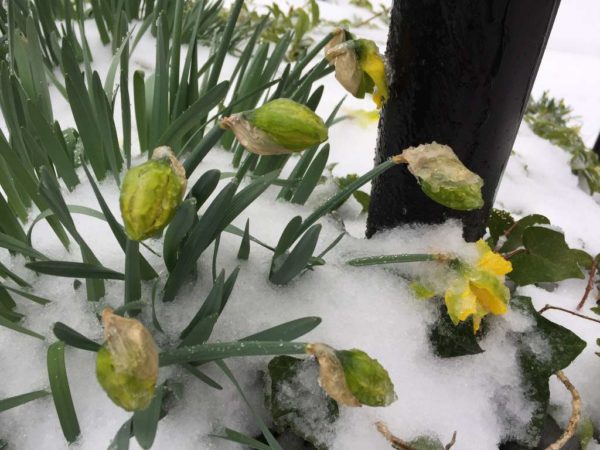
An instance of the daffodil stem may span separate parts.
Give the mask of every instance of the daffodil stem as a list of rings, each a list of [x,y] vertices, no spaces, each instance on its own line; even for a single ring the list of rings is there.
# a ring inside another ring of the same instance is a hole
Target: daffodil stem
[[[126,304],[140,300],[141,296],[140,263],[139,242],[127,238],[126,246],[125,267],[125,274],[124,303]],[[130,314],[134,314],[140,310],[130,310]]]
[[[352,194],[355,191],[387,170],[394,166],[406,162],[401,157],[397,156],[391,158],[375,167],[365,174],[328,199],[304,220],[298,232],[298,237],[323,216],[342,205]]]
[[[439,261],[447,259],[441,254],[396,254],[394,255],[382,255],[356,258],[348,261],[347,264],[354,266],[363,266],[387,264],[412,262],[435,261]]]

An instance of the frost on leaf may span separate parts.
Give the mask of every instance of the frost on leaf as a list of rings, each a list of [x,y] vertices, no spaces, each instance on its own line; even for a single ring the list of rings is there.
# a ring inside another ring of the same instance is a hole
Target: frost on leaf
[[[408,164],[408,169],[417,179],[424,193],[433,200],[447,207],[458,210],[471,210],[481,208],[484,204],[481,192],[483,181],[479,176],[465,167],[450,147],[434,142],[430,144],[424,144],[417,147],[411,147],[403,151],[402,156]]]

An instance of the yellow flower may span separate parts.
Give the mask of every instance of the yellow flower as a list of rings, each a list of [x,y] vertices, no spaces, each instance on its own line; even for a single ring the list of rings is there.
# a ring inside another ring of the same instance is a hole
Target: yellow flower
[[[473,317],[474,333],[479,329],[482,318],[489,313],[499,315],[507,312],[507,305],[510,294],[504,283],[504,275],[512,271],[512,265],[500,255],[492,251],[485,241],[481,240],[476,243],[479,254],[479,258],[474,266],[463,264],[459,270],[460,277],[453,281],[445,293],[445,301],[450,318],[455,325],[471,316]]]

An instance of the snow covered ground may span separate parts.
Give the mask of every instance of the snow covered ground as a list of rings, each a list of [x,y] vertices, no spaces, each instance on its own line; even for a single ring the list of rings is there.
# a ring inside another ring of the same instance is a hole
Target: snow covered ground
[[[231,340],[301,316],[321,316],[324,322],[302,341],[321,341],[341,349],[357,347],[366,351],[388,368],[399,399],[388,408],[343,409],[333,432],[325,438],[334,450],[390,449],[373,425],[378,419],[386,422],[393,433],[407,440],[426,433],[448,443],[453,431],[458,431],[457,450],[493,450],[502,437],[518,434],[532,406],[523,401],[514,349],[505,337],[508,330],[527,326],[515,312],[496,322],[481,344],[486,353],[443,361],[433,355],[427,337],[428,326],[437,318],[434,304],[414,299],[403,276],[420,272],[429,262],[398,268],[350,268],[343,263],[352,257],[380,253],[412,253],[436,251],[467,253],[457,223],[418,229],[400,229],[383,233],[368,242],[361,237],[365,219],[358,206],[348,203],[339,211],[350,233],[326,258],[327,264],[281,288],[267,281],[271,253],[253,245],[249,260],[244,263],[230,301],[215,330],[215,339]],[[567,153],[534,135],[524,123],[497,197],[497,206],[520,216],[540,212],[564,230],[568,243],[594,254],[600,252],[600,205],[580,188],[576,179],[570,172]],[[548,89],[553,96],[563,97],[581,118],[583,138],[591,146],[600,128],[600,5],[597,0],[563,0],[534,91],[535,96]],[[160,424],[154,449],[239,448],[209,435],[227,427],[253,434],[259,433],[255,421],[238,394],[214,366],[206,371],[225,386],[224,391],[215,391],[177,369],[163,370],[160,377],[174,377],[183,382],[186,402],[178,402]],[[67,349],[67,371],[83,436],[72,448],[89,449],[105,448],[129,415],[110,402],[95,380],[94,354],[78,350]],[[62,321],[90,337],[100,340],[102,332],[82,289],[75,291],[69,279],[38,277],[22,269],[23,259],[0,252],[0,260],[35,284],[35,291],[55,301],[44,307],[21,301],[18,308],[28,316],[24,325],[54,340],[50,328],[55,321]],[[44,343],[0,327],[0,398],[47,387]],[[0,414],[0,435],[15,449],[58,449],[66,447],[50,397]],[[600,361],[594,353],[600,325],[557,312],[547,312],[546,317],[568,327],[590,343],[587,349],[565,372],[582,394],[585,414],[600,424],[600,393],[596,385]],[[348,120],[330,129],[331,162],[338,162],[335,174],[363,173],[372,167],[377,123],[362,127]],[[235,222],[241,227],[249,216],[252,235],[274,245],[287,221],[295,215],[306,216],[333,188],[325,184],[304,207],[273,201],[278,190],[271,188]],[[208,276],[201,275],[196,287],[186,287],[175,304],[158,305],[158,315],[167,334],[158,337],[159,345],[167,346],[194,313],[209,290]],[[76,215],[78,228],[106,267],[123,268],[123,255],[103,221]],[[535,287],[521,288],[520,293],[531,296],[538,308],[548,303],[571,309],[580,301],[586,280],[570,280],[551,293]],[[267,358],[253,358],[230,362],[256,409],[266,416],[260,385]],[[34,231],[34,247],[56,259],[77,259],[76,250],[69,256],[42,222]],[[152,70],[155,41],[146,35],[132,57],[132,69]],[[230,272],[236,267],[239,238],[226,235],[221,241],[218,264]],[[320,3],[322,18],[335,20],[365,13],[341,1]],[[325,82],[325,96],[318,112],[326,116],[344,94],[331,75]],[[196,171],[197,175],[212,167],[230,171],[231,154],[214,149]],[[110,58],[110,49],[101,47],[93,25],[88,32],[97,66],[103,76]],[[85,182],[67,197],[67,203],[97,207],[89,185]],[[560,418],[568,418],[570,399],[562,386],[552,380],[552,401],[560,407]],[[319,248],[323,248],[341,232],[339,222],[324,218]],[[64,128],[73,122],[68,105],[54,92],[55,115]],[[110,179],[100,185],[105,197],[118,217],[118,189]],[[106,304],[119,305],[122,297],[122,284],[109,282]],[[344,111],[374,108],[370,100],[347,99]],[[385,29],[366,29],[364,34],[385,47]],[[200,260],[200,274],[210,273],[210,250]],[[151,263],[163,271],[162,259],[147,255]],[[498,416],[498,403],[503,404],[503,418]],[[139,448],[132,439],[131,448]]]

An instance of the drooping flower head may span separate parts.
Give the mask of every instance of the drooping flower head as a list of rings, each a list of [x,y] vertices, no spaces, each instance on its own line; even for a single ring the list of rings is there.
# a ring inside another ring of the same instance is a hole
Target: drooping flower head
[[[500,254],[494,253],[485,241],[479,240],[476,244],[479,256],[476,263],[472,265],[462,261],[457,264],[456,273],[457,277],[453,280],[445,292],[444,296],[449,316],[455,325],[473,316],[474,333],[479,329],[482,318],[490,313],[498,315],[506,313],[510,294],[504,283],[505,275],[513,269],[510,262],[503,258]]]

